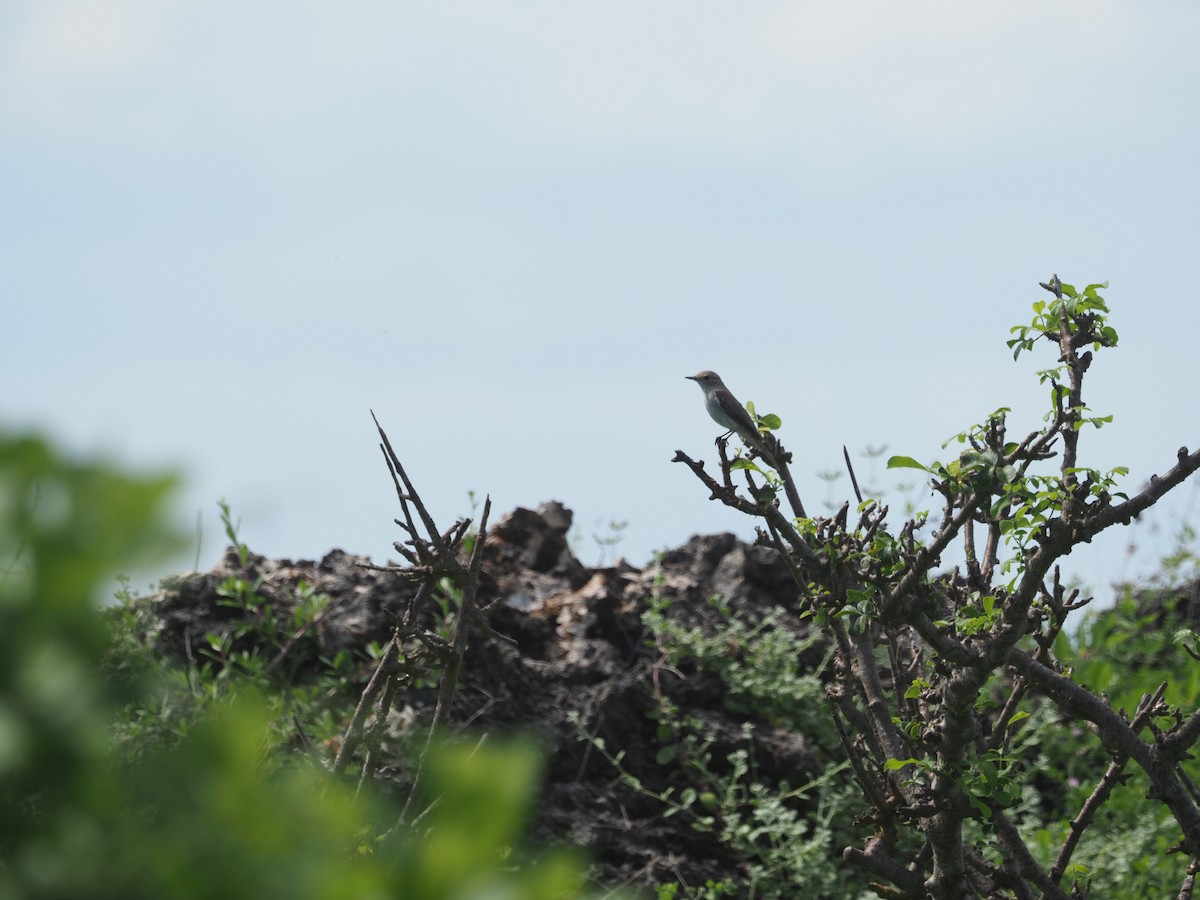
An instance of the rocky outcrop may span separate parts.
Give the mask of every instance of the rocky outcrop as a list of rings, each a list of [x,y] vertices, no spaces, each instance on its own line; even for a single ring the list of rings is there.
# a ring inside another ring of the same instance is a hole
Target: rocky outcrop
[[[744,720],[727,711],[719,680],[698,670],[681,669],[663,677],[660,654],[649,647],[642,617],[652,596],[670,600],[670,615],[685,625],[711,627],[716,615],[707,599],[719,593],[734,609],[749,616],[777,605],[794,610],[798,598],[791,577],[772,549],[741,544],[731,533],[695,537],[642,570],[623,562],[591,570],[573,556],[567,538],[572,514],[559,503],[548,503],[536,510],[516,509],[487,534],[480,597],[491,630],[474,631],[456,692],[454,719],[476,730],[520,729],[534,733],[549,751],[546,778],[533,835],[543,841],[568,841],[584,848],[593,860],[595,880],[607,885],[667,882],[701,885],[708,879],[739,878],[739,865],[709,834],[692,829],[686,816],[664,818],[661,804],[626,787],[613,766],[580,737],[579,725],[625,752],[623,767],[655,791],[688,783],[674,763],[659,761],[654,690],[666,691],[681,709],[706,723],[716,760],[736,746]],[[193,661],[207,634],[238,631],[245,614],[221,592],[230,577],[251,581],[280,615],[287,615],[301,589],[328,594],[332,600],[315,625],[315,649],[303,664],[317,666],[337,652],[387,640],[417,591],[410,581],[337,549],[318,562],[248,558],[244,567],[232,548],[215,571],[178,578],[153,602],[152,629],[163,652]],[[811,768],[803,735],[783,731],[767,722],[754,722],[761,766],[795,779]],[[419,721],[431,711],[433,690],[415,690],[404,698],[406,721]],[[799,665],[816,664],[823,653],[819,647]]]

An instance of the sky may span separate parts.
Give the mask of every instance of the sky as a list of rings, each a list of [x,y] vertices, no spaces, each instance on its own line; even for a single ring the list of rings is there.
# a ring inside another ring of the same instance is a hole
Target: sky
[[[1015,364],[1005,342],[1053,271],[1074,284],[1103,281],[1121,346],[1096,358],[1084,400],[1114,423],[1085,437],[1080,459],[1097,468],[1127,465],[1129,491],[1174,464],[1176,448],[1200,442],[1194,356],[1200,324],[1194,272],[1200,235],[1200,6],[1190,2],[758,2],[342,2],[191,0],[9,0],[0,7],[0,299],[4,315],[0,428],[41,431],[77,456],[99,455],[136,470],[177,470],[184,481],[173,513],[190,547],[155,573],[215,564],[224,543],[216,501],[227,498],[253,551],[314,560],[332,549],[395,559],[397,504],[370,416],[374,409],[435,517],[446,526],[490,493],[495,515],[556,498],[575,511],[577,554],[590,565],[619,553],[637,565],[699,533],[753,534],[753,522],[715,502],[673,455],[677,449],[715,462],[715,429],[688,374],[713,368],[741,399],[776,414],[810,513],[849,495],[840,455],[848,446],[862,480],[904,503],[931,504],[914,472],[886,473],[888,454],[947,460],[942,441],[1007,405],[1012,435],[1036,430],[1049,401],[1034,372],[1055,364],[1047,344]],[[1200,521],[1198,489],[1187,484],[1127,533],[1107,535],[1068,559],[1067,572],[1095,588],[1150,572],[1180,526]]]

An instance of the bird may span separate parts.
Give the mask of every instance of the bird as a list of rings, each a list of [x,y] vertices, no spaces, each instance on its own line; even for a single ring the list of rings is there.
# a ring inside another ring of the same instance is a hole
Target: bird
[[[746,409],[725,385],[719,375],[708,369],[694,375],[685,377],[696,382],[704,393],[706,409],[712,419],[728,431],[717,440],[726,438],[736,432],[747,446],[770,456],[771,451],[758,428]]]

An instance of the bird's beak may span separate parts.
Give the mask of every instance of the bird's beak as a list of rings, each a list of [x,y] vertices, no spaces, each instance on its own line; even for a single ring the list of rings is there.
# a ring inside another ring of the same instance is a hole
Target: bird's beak
[[[697,380],[697,376],[685,376],[686,381],[687,380]]]

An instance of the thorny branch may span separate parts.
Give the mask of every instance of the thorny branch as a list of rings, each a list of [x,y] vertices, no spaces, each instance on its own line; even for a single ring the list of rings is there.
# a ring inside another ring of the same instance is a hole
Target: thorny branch
[[[443,666],[435,710],[403,810],[391,834],[398,834],[408,822],[413,805],[421,797],[422,775],[430,746],[447,724],[471,629],[482,624],[478,608],[478,590],[488,520],[491,509],[490,497],[485,499],[477,532],[472,536],[470,520],[462,519],[446,530],[439,528],[412,483],[382,427],[372,413],[402,513],[396,523],[408,537],[394,545],[410,566],[386,568],[401,578],[417,582],[419,586],[383,652],[342,739],[331,768],[342,772],[355,752],[368,743],[361,777],[369,776],[372,736],[380,731],[399,687],[407,683],[415,664],[419,669],[435,663]],[[421,630],[421,616],[433,594],[444,587],[443,580],[448,580],[460,595],[449,642]]]

